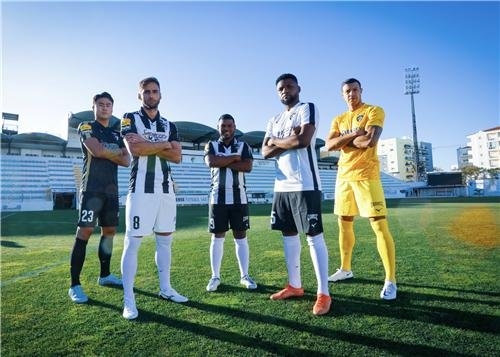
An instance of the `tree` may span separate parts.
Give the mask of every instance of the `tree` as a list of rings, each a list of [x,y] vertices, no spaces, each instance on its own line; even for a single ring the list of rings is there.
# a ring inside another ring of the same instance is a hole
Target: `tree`
[[[500,168],[489,168],[491,169],[486,169],[486,174],[487,174],[489,178],[496,179],[500,179]]]
[[[466,165],[461,168],[462,176],[463,183],[465,184],[470,181],[479,179],[481,175],[483,169],[480,168],[473,165]]]

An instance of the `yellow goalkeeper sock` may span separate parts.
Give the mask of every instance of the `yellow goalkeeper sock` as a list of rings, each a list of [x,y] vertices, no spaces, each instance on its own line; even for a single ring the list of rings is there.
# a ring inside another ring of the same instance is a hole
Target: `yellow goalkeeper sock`
[[[387,219],[386,218],[378,220],[370,220],[371,226],[376,235],[377,241],[377,248],[383,264],[385,271],[386,276],[385,279],[396,283],[395,272],[395,246],[392,235],[389,230],[388,225]]]
[[[339,233],[339,244],[341,259],[341,269],[345,271],[352,271],[351,264],[352,258],[352,254],[355,243],[355,237],[353,227],[354,221],[349,221],[343,220],[340,218],[338,219]]]

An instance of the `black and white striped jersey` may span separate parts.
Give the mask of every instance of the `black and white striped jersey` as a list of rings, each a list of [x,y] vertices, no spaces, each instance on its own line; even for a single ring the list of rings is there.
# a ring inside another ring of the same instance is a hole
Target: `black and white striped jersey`
[[[142,193],[174,193],[170,166],[167,160],[160,158],[154,155],[133,157],[131,168],[131,173],[129,185],[129,192]],[[121,133],[124,137],[127,133],[137,133],[150,142],[170,141],[179,141],[177,128],[175,124],[162,117],[159,112],[152,121],[141,107],[141,110],[131,113],[126,113],[121,122]]]
[[[245,176],[243,172],[226,168],[211,167],[211,187],[209,199],[209,204],[247,204],[247,199],[245,181]],[[205,149],[205,155],[211,154],[217,156],[228,156],[236,153],[240,155],[242,159],[254,159],[250,147],[247,143],[233,138],[229,146],[225,146],[224,142],[220,140],[211,141],[206,144]]]

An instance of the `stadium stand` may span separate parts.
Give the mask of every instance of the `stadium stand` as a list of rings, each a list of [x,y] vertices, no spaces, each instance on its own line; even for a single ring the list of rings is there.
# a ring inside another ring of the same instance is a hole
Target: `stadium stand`
[[[32,210],[49,210],[61,208],[77,208],[79,185],[81,181],[81,159],[9,155],[1,155],[1,194],[2,211]],[[197,162],[184,162],[172,165],[172,175],[176,183],[178,199],[180,204],[206,204],[210,185],[210,172],[200,158]],[[246,182],[250,201],[254,203],[264,203],[271,202],[274,182],[274,161],[255,158],[253,171],[246,175]],[[405,191],[408,187],[407,183],[402,182],[386,174],[382,174],[382,182],[387,198],[405,197]],[[336,170],[325,169],[320,171],[324,199],[333,199],[336,176]],[[118,173],[120,204],[124,204],[128,188],[129,174],[129,169],[120,167]]]
[[[82,121],[92,120],[93,116],[92,110],[71,114],[68,118],[68,141],[49,134],[39,133],[28,133],[9,135],[2,133],[0,167],[1,190],[0,199],[2,211],[30,211],[77,208],[78,202],[78,193],[81,180],[82,157],[77,128]],[[218,134],[215,129],[198,123],[186,122],[175,122],[178,128],[183,150],[182,164],[172,164],[172,175],[176,183],[177,200],[179,204],[206,204],[210,185],[210,171],[203,162],[203,150],[205,143],[216,138]],[[259,152],[264,135],[263,131],[254,131],[245,133],[238,131],[237,136],[248,142],[252,148],[254,156],[253,170],[245,176],[250,203],[271,203],[274,183],[275,168],[273,160],[264,160]],[[335,162],[330,159],[320,163],[320,176],[323,188],[323,199],[333,199],[336,175]],[[410,185],[382,173],[382,181],[387,198],[404,197]],[[120,203],[124,206],[128,187],[130,168],[119,167],[118,176]],[[323,140],[317,139],[315,147],[318,152],[324,144]],[[119,119],[112,116],[112,125],[118,129]]]

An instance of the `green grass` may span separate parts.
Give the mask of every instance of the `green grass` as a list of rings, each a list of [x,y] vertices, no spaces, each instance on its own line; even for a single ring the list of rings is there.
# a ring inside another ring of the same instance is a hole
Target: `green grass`
[[[286,301],[271,301],[268,296],[285,285],[286,277],[280,234],[269,230],[269,205],[251,205],[251,229],[248,234],[251,250],[250,272],[260,286],[256,291],[247,291],[240,286],[233,241],[230,236],[226,239],[222,273],[222,284],[217,292],[208,293],[204,290],[210,274],[206,207],[178,207],[178,226],[173,246],[172,283],[177,290],[191,298],[187,304],[175,304],[157,298],[158,282],[154,260],[154,238],[146,237],[139,254],[139,268],[136,280],[136,297],[140,316],[135,322],[121,318],[122,290],[97,286],[98,263],[97,256],[98,233],[91,238],[81,281],[90,299],[86,305],[73,304],[66,295],[69,284],[69,256],[74,238],[76,211],[1,213],[1,356],[49,355],[62,356],[304,356],[450,355],[457,356],[500,356],[500,258],[500,206],[498,202],[478,201],[391,201],[389,221],[397,251],[398,299],[389,303],[378,298],[384,276],[374,237],[367,220],[356,219],[357,243],[353,257],[354,280],[329,285],[334,301],[332,311],[326,316],[316,317],[311,313],[316,287],[307,245],[303,238],[302,273],[305,298]],[[324,202],[325,236],[329,250],[331,274],[339,264],[336,218],[332,214],[332,202]],[[112,270],[118,274],[124,226],[122,220],[115,243]],[[471,228],[474,236],[493,238],[493,243],[483,244],[455,229],[462,227]],[[466,219],[463,212],[487,213],[487,220]]]

